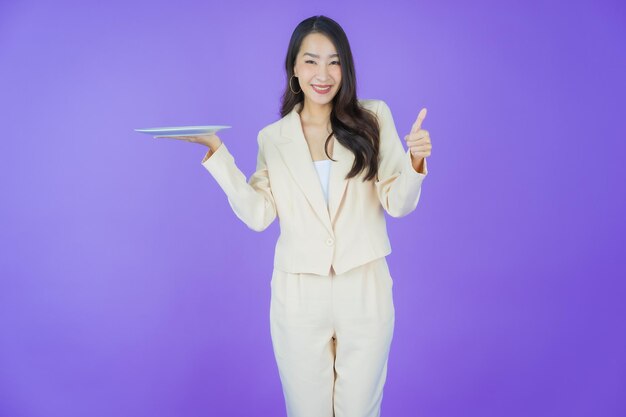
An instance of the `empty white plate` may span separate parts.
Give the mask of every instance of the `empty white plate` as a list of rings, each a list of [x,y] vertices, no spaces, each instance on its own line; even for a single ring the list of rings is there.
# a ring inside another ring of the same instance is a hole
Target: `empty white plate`
[[[210,125],[206,126],[190,126],[168,127],[145,128],[141,129],[134,129],[135,131],[148,134],[157,137],[170,136],[174,137],[179,136],[201,136],[210,135],[222,129],[230,128],[232,126],[222,125]]]

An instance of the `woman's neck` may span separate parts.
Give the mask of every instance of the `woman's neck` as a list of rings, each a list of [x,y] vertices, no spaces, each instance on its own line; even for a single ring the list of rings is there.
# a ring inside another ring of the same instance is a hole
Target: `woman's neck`
[[[305,123],[309,125],[313,125],[324,126],[328,124],[330,118],[330,114],[332,110],[332,104],[321,105],[306,103],[305,99],[305,103],[300,111],[300,116],[302,123]]]

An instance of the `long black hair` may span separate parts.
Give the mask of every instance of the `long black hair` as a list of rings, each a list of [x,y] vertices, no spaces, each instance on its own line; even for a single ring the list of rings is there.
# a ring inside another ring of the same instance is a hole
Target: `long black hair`
[[[308,18],[299,23],[293,32],[289,44],[285,62],[287,85],[281,100],[281,118],[291,112],[295,105],[304,101],[304,94],[301,89],[299,93],[294,94],[289,85],[293,73],[293,68],[303,40],[308,35],[312,33],[320,33],[329,38],[337,50],[342,74],[341,85],[332,102],[332,108],[330,116],[332,131],[325,141],[324,149],[327,156],[331,159],[327,149],[329,141],[333,134],[340,143],[352,151],[355,157],[352,168],[345,179],[358,175],[362,171],[368,169],[364,180],[371,180],[376,178],[378,171],[379,141],[379,125],[375,114],[359,104],[356,94],[356,78],[354,64],[350,46],[345,32],[337,22],[326,16],[320,15]]]

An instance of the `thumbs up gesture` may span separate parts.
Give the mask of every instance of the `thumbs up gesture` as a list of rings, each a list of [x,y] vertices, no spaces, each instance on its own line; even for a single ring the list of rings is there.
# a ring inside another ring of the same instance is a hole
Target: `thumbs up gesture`
[[[411,154],[413,166],[418,172],[422,171],[424,158],[430,156],[432,147],[428,131],[421,128],[422,123],[426,116],[427,112],[427,108],[422,108],[418,115],[416,120],[413,125],[410,133],[404,137]]]

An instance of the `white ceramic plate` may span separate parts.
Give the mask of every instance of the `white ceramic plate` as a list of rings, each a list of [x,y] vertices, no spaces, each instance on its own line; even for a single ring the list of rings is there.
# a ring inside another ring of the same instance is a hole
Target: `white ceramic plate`
[[[152,135],[156,138],[166,136],[170,136],[174,137],[181,136],[201,136],[210,135],[222,129],[230,128],[232,126],[222,125],[208,125],[206,126],[190,126],[168,127],[145,128],[141,129],[134,129],[135,131]]]

